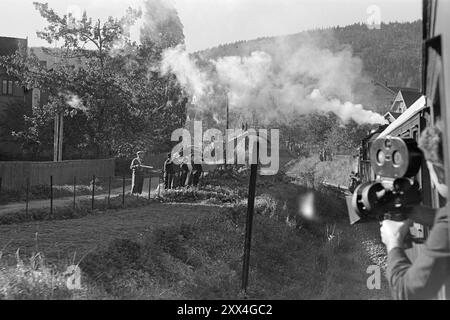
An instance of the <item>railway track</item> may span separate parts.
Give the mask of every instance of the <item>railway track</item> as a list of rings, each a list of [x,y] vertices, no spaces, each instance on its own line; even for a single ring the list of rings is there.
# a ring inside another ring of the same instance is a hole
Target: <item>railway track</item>
[[[335,184],[327,182],[322,182],[322,187],[335,196],[340,199],[345,200],[347,196],[350,196],[351,194],[349,190],[348,191],[348,187],[337,184]]]

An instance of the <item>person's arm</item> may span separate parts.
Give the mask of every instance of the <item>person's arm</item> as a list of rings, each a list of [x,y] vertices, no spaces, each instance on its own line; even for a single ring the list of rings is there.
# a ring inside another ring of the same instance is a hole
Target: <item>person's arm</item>
[[[437,213],[439,209],[431,208],[432,207],[418,206],[414,206],[408,214],[408,218],[413,221],[422,225],[429,227],[433,226],[435,220],[436,214]]]
[[[132,163],[131,164],[130,169],[134,170],[135,169],[139,167],[140,165],[138,161],[136,160],[138,159],[133,159]]]
[[[387,271],[388,279],[392,294],[394,299],[431,299],[435,297],[442,286],[448,278],[450,273],[450,256],[448,230],[448,220],[447,209],[444,209],[439,212],[432,230],[425,246],[415,261],[411,263],[404,250],[401,246],[395,246],[391,247],[388,253],[388,266]]]

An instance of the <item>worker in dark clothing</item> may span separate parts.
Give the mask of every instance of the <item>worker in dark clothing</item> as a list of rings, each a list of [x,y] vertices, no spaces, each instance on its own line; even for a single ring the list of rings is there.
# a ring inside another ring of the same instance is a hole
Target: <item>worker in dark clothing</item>
[[[180,166],[181,173],[180,178],[180,186],[183,187],[187,186],[188,185],[189,167],[187,163],[185,162],[183,162]]]
[[[382,222],[381,233],[382,241],[386,245],[388,253],[388,260],[387,273],[389,283],[394,299],[435,299],[441,287],[450,279],[449,206],[438,209],[429,208],[418,206],[411,210],[410,220],[401,222],[386,220]],[[447,187],[445,183],[445,172],[443,156],[442,134],[440,122],[436,126],[425,129],[420,138],[419,146],[424,152],[432,183],[436,188],[441,196],[447,197]],[[425,245],[413,264],[407,256],[404,249],[404,240],[413,221],[425,225],[433,226]]]
[[[203,171],[202,166],[201,164],[195,164],[194,162],[193,166],[192,177],[192,185],[195,187],[197,187],[199,183],[201,175]]]
[[[175,166],[173,162],[171,157],[171,153],[168,153],[168,157],[164,163],[164,180],[165,188],[166,190],[171,189],[174,187]]]

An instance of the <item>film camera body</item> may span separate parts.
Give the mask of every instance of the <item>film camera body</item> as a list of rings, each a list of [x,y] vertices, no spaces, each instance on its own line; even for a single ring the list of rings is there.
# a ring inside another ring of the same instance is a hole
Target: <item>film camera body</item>
[[[380,220],[385,219],[400,221],[406,220],[411,208],[421,203],[422,199],[420,187],[415,178],[421,167],[421,163],[423,156],[414,139],[405,139],[387,136],[389,137],[376,139],[372,144],[370,151],[371,165],[377,179],[373,181],[366,182],[358,186],[355,190],[352,197],[352,207],[361,220],[374,219]],[[418,239],[410,239],[416,242],[422,242]]]

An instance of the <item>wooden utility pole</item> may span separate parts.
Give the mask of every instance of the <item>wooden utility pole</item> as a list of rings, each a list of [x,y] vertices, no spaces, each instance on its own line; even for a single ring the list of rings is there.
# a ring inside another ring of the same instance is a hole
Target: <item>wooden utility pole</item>
[[[229,100],[228,93],[227,91],[226,98],[226,128],[227,130],[231,127],[228,126],[230,125],[229,120]]]
[[[224,159],[225,161],[224,166],[225,170],[228,168],[227,163],[227,157],[228,139],[229,120],[229,104],[228,91],[226,91],[226,96],[225,94],[226,102],[226,121],[225,138],[225,148]]]
[[[61,162],[63,159],[62,155],[63,147],[63,133],[64,119],[62,111],[55,116],[54,131],[54,162]]]

